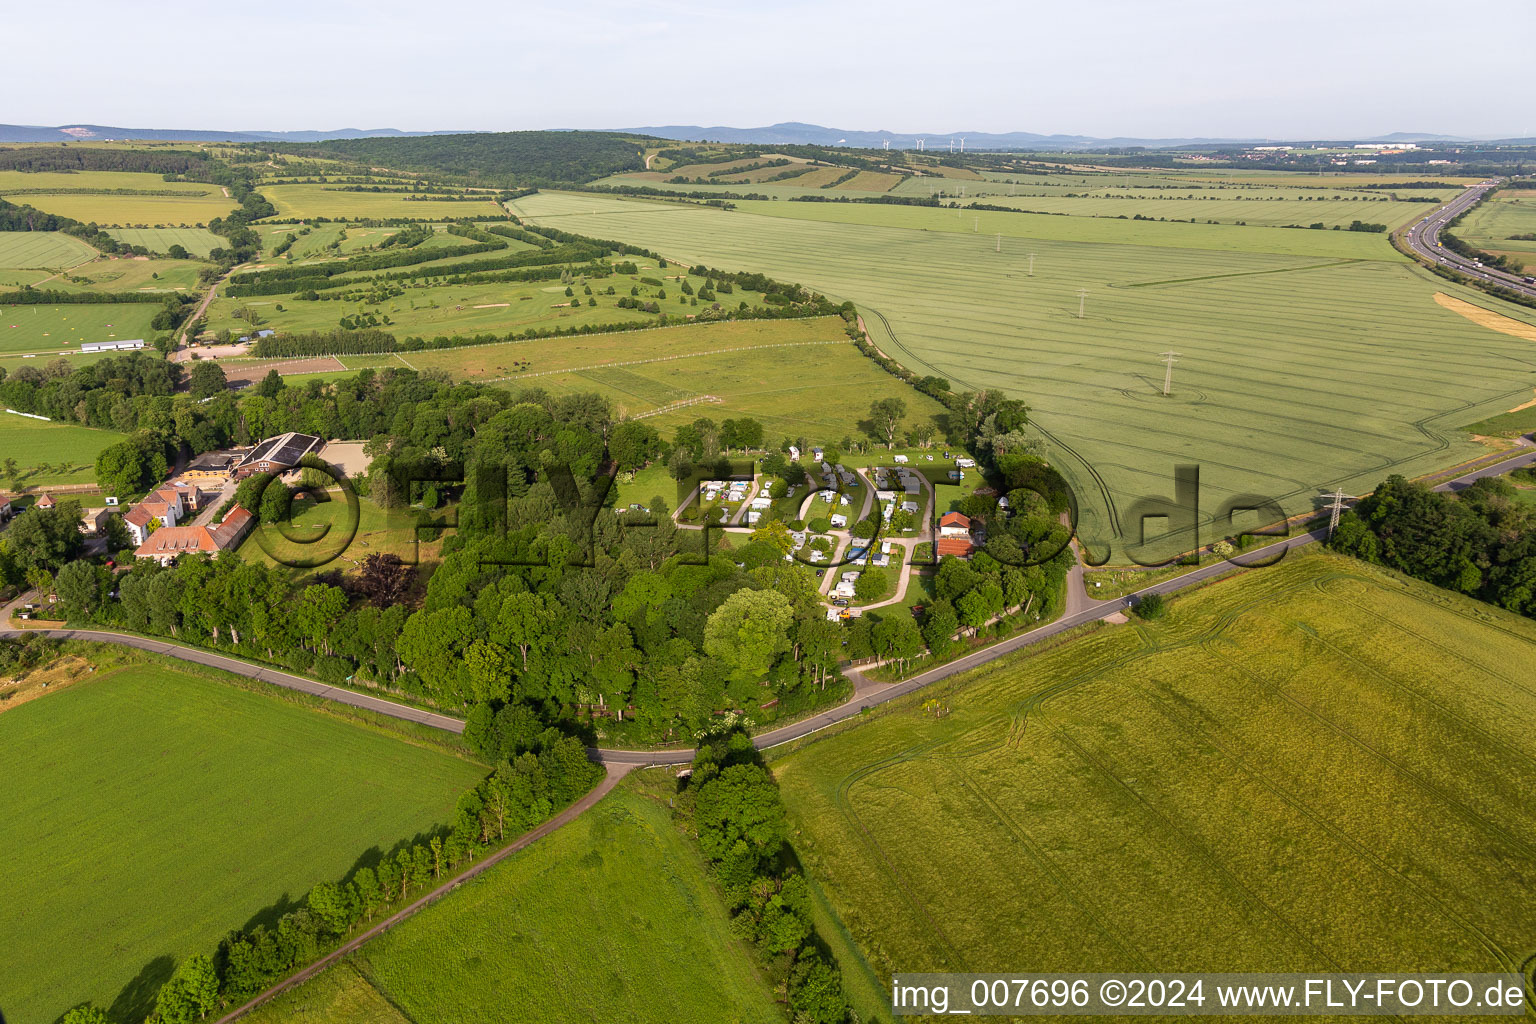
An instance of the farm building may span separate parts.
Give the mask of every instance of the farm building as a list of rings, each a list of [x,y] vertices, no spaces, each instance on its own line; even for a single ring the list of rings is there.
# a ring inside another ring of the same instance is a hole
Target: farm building
[[[134,557],[153,559],[163,565],[168,565],[182,555],[190,553],[205,553],[213,555],[235,548],[254,525],[254,515],[242,507],[236,504],[219,524],[212,526],[167,527],[157,531],[137,548]]]
[[[90,536],[104,534],[112,512],[109,507],[82,509],[80,528],[81,533]]]
[[[971,538],[971,520],[960,512],[948,512],[940,520],[940,534],[937,545],[938,557],[951,556],[966,558],[976,550]]]
[[[35,501],[33,507],[37,509],[46,510],[53,509],[57,504],[52,495],[45,492]]]
[[[10,498],[0,494],[0,522],[3,522],[10,518],[16,511]]]
[[[196,457],[178,474],[180,478],[194,481],[223,479],[229,475],[232,467],[240,459],[238,455],[227,452],[209,452]]]
[[[249,452],[235,465],[232,475],[239,480],[258,472],[282,473],[296,467],[304,456],[319,449],[322,445],[321,439],[313,435],[291,432],[264,440]]]
[[[80,351],[83,354],[111,351],[139,350],[145,348],[145,341],[141,339],[130,339],[126,340],[115,340],[95,342],[86,342],[81,344]]]
[[[123,518],[135,545],[142,545],[161,528],[175,527],[184,516],[186,509],[183,492],[172,486],[168,485],[159,488],[133,507]]]

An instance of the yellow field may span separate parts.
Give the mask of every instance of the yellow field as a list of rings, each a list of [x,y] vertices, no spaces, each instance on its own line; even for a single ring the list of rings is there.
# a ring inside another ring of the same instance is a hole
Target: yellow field
[[[837,186],[836,190],[857,190],[883,192],[888,191],[901,182],[903,176],[891,173],[866,171],[862,171],[848,181]]]
[[[322,216],[334,219],[396,218],[439,219],[504,217],[505,213],[489,195],[484,202],[461,202],[426,199],[418,201],[406,193],[380,193],[337,191],[337,187],[317,184],[263,186],[261,192],[276,208],[280,217],[303,219]]]
[[[1433,297],[1439,305],[1451,310],[1484,327],[1512,336],[1536,342],[1536,325],[1529,324],[1439,292]]]

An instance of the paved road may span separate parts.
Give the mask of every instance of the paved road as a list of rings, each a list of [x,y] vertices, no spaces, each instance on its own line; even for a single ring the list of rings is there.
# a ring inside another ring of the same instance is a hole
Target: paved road
[[[1221,561],[1151,585],[1120,599],[1092,602],[1073,611],[1074,600],[1062,618],[894,684],[883,685],[866,679],[856,671],[849,673],[855,684],[854,698],[835,708],[758,735],[754,742],[760,750],[798,739],[860,714],[865,708],[876,706],[1066,632],[1125,611],[1141,597],[1153,593],[1168,595],[1240,570],[1244,567]],[[125,645],[219,669],[389,716],[459,733],[465,728],[461,720],[214,653],[161,640],[95,630],[9,630],[11,612],[24,598],[19,598],[0,612],[0,636],[31,633]],[[588,752],[596,761],[613,766],[678,764],[691,760],[692,749],[666,751],[595,748]],[[1458,491],[1481,478],[1536,464],[1536,448],[1527,443],[1520,452],[1437,485],[1436,491]],[[1321,530],[1294,536],[1242,554],[1245,565],[1261,564],[1324,538]]]
[[[1451,251],[1440,244],[1440,234],[1449,221],[1467,210],[1492,188],[1500,184],[1500,179],[1493,179],[1474,186],[1414,224],[1401,236],[1410,248],[1427,260],[1474,277],[1509,288],[1532,298],[1536,298],[1536,285],[1527,283],[1522,275],[1511,274],[1492,268],[1478,265],[1472,260]]]

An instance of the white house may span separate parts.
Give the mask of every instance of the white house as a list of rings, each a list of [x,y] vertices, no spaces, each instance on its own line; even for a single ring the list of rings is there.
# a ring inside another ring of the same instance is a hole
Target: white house
[[[847,517],[840,513],[834,513],[830,518],[830,525],[834,528],[845,528],[847,525]]]
[[[898,454],[893,456],[893,461],[898,464],[905,464],[909,462],[908,456],[903,454]]]

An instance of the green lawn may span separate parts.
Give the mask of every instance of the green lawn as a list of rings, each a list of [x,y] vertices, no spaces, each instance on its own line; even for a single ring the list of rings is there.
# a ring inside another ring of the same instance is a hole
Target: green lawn
[[[1249,493],[1272,497],[1290,514],[1309,511],[1318,492],[1336,486],[1357,494],[1393,471],[1413,475],[1460,461],[1480,451],[1458,427],[1527,399],[1530,342],[1481,327],[1434,302],[1434,293],[1469,294],[1404,262],[1379,234],[997,214],[976,232],[945,210],[784,202],[768,204],[774,215],[606,198],[542,193],[514,204],[535,222],[625,238],[682,261],[755,268],[859,303],[876,344],[915,371],[946,377],[956,389],[1000,388],[1027,401],[1044,450],[1072,482],[1083,509],[1082,529],[1101,556],[1104,544],[1133,534],[1129,510],[1138,497],[1170,494],[1176,464],[1201,465],[1201,515],[1212,518],[1224,501]],[[1162,351],[1178,352],[1173,395],[1164,399]],[[1501,313],[1531,322],[1531,312],[1495,303]],[[1035,237],[1005,237],[998,254],[993,229]],[[1079,319],[1079,289],[1087,289]]]
[[[143,338],[148,346],[154,336],[150,323],[161,308],[158,303],[130,303],[46,305],[42,304],[0,305],[0,353],[37,353],[40,363],[58,354],[77,353],[82,342]]]
[[[412,1020],[446,1024],[497,1021],[585,1024],[595,1021],[670,1024],[784,1021],[766,982],[754,967],[749,951],[730,935],[726,912],[693,847],[672,823],[665,803],[639,795],[629,782],[582,816],[367,945],[342,964],[248,1017],[252,1024],[368,1024]]]
[[[0,459],[13,457],[22,473],[16,483],[30,487],[66,484],[95,483],[94,463],[101,450],[124,439],[125,435],[111,431],[37,420],[0,411]],[[0,481],[0,486],[12,487],[12,480],[6,478]]]
[[[417,539],[415,520],[409,510],[386,510],[364,496],[358,499],[357,520],[354,524],[341,491],[331,491],[326,502],[296,503],[289,524],[260,524],[243,542],[238,550],[241,557],[270,565],[281,564],[293,566],[320,558],[325,564],[311,567],[320,571],[350,571],[371,553],[394,554],[411,564],[432,560],[435,543]]]
[[[1536,810],[1528,787],[1536,752],[1536,623],[1336,556],[1317,552],[1178,598],[1159,623],[1109,627],[1061,645],[1006,659],[909,698],[774,760],[800,853],[884,982],[897,970],[980,971],[1023,962],[1033,971],[1143,971],[1378,970],[1514,971],[1536,935]],[[937,699],[940,717],[921,705]]]
[[[115,669],[0,714],[0,832],[16,839],[7,849],[8,897],[0,903],[0,948],[6,949],[6,978],[0,1009],[11,1024],[45,1024],[80,1000],[110,1007],[137,979],[163,975],[165,959],[210,952],[222,934],[287,901],[300,900],[314,883],[342,877],[369,848],[385,850],[448,818],[458,796],[484,774],[480,766],[223,680],[212,673],[192,674],[158,664]]]

